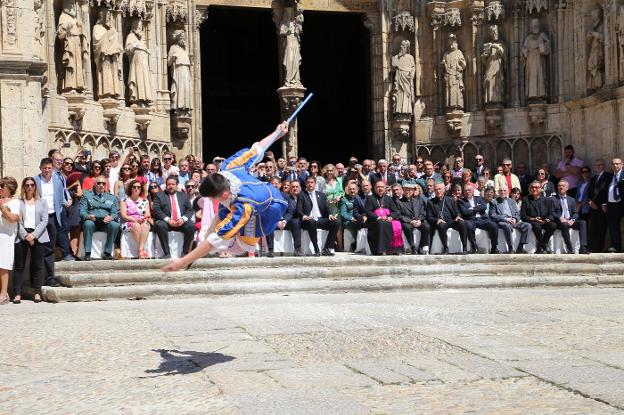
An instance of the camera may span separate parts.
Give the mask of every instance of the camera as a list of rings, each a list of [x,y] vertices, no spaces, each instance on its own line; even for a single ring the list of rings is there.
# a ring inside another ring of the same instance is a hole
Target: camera
[[[69,143],[63,143],[62,147],[64,148],[68,148],[72,145]]]
[[[83,156],[86,157],[90,156],[91,155],[91,151],[89,150],[83,150]]]

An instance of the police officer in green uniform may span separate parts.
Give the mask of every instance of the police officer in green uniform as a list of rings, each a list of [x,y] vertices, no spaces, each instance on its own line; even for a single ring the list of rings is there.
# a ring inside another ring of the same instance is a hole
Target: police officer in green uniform
[[[92,238],[95,231],[99,231],[106,232],[107,236],[102,259],[110,260],[114,259],[112,255],[115,240],[120,228],[119,219],[119,207],[117,198],[106,190],[107,180],[103,175],[96,178],[94,190],[85,192],[80,202],[80,215],[82,222],[82,227],[84,238],[85,261],[89,261],[91,258]]]

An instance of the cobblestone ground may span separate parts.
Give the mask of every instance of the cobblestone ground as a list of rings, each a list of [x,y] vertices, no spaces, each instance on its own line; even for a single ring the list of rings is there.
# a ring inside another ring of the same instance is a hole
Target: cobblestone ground
[[[597,414],[624,413],[624,291],[616,288],[478,290],[314,295],[228,297],[209,299],[161,300],[84,303],[6,305],[0,308],[0,413],[5,414],[283,414]]]

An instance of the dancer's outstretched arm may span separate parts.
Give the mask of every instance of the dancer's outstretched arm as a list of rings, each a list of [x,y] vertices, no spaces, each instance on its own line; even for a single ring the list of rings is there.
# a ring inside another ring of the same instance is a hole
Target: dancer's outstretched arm
[[[275,142],[282,137],[288,133],[289,127],[287,120],[278,125],[275,131],[257,143],[261,149],[262,153],[263,153]]]
[[[204,257],[212,251],[214,247],[208,240],[204,240],[198,244],[198,246],[189,253],[183,257],[173,260],[168,264],[160,269],[163,272],[171,272],[179,270],[184,268],[188,266],[197,260]]]

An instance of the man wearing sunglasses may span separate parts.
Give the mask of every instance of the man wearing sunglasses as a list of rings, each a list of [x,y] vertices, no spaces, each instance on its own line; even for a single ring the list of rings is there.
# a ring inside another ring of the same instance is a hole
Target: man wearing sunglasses
[[[117,198],[110,193],[106,191],[107,181],[106,177],[102,176],[98,176],[95,181],[95,185],[92,191],[86,191],[80,201],[80,215],[82,222],[82,226],[84,242],[85,261],[91,261],[92,240],[94,231],[106,232],[107,236],[102,259],[109,260],[114,259],[112,255],[115,240],[120,229],[119,218],[119,210]]]
[[[179,176],[179,171],[178,167],[172,164],[173,162],[173,154],[170,152],[166,152],[162,154],[163,168],[163,172],[165,180],[170,176],[173,175]]]

